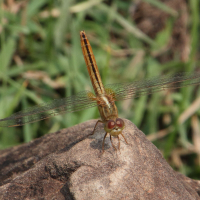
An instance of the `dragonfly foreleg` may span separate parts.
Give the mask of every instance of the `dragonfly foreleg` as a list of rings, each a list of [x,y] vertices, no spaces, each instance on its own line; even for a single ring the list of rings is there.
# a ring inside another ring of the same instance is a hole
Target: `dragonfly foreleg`
[[[117,152],[117,149],[114,145],[112,140],[112,136],[110,134],[110,140],[113,147]]]
[[[128,144],[128,143],[124,135],[121,133],[122,136],[127,144]]]
[[[117,136],[118,140],[118,149],[120,152],[120,141],[119,136]]]

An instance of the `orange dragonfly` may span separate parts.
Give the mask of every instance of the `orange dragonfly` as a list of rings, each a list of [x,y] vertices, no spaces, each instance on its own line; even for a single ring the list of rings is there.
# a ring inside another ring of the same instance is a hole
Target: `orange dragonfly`
[[[107,134],[110,134],[110,138],[113,148],[117,150],[112,141],[112,136],[118,137],[118,149],[120,148],[120,144],[119,135],[121,134],[127,144],[127,142],[122,132],[125,126],[124,121],[118,117],[118,111],[114,101],[124,100],[137,97],[144,95],[151,94],[160,91],[164,89],[172,89],[179,88],[190,85],[195,85],[200,84],[200,72],[186,73],[178,73],[173,75],[157,77],[152,79],[127,83],[112,84],[104,87],[99,72],[92,49],[90,44],[84,31],[81,31],[80,34],[82,51],[92,84],[94,89],[95,95],[89,91],[84,91],[80,92],[75,95],[62,99],[56,99],[51,102],[31,107],[23,111],[18,112],[6,118],[0,120],[0,127],[9,127],[20,126],[24,124],[38,121],[43,120],[50,117],[68,112],[68,113],[77,111],[93,107],[98,105],[99,112],[102,120],[98,120],[93,130],[92,134],[94,134],[96,127],[98,123],[104,123],[105,134],[103,139],[102,148],[104,152],[104,142]]]

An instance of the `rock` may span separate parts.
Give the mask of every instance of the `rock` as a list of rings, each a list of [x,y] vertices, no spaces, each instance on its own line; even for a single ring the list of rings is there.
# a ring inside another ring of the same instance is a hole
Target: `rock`
[[[85,200],[136,199],[154,200],[159,199],[179,200],[200,199],[200,182],[188,178],[174,171],[165,160],[160,152],[151,142],[147,140],[144,134],[134,125],[129,121],[125,120],[126,127],[123,132],[129,144],[127,145],[121,136],[121,146],[120,151],[115,151],[112,146],[108,136],[105,142],[105,150],[102,155],[102,142],[104,134],[103,125],[99,125],[94,135],[88,136],[93,130],[96,120],[91,120],[67,129],[64,129],[54,133],[46,135],[29,143],[8,149],[0,151],[0,199],[6,200],[9,199],[55,199],[62,200],[83,199]],[[114,138],[115,145],[119,142]]]

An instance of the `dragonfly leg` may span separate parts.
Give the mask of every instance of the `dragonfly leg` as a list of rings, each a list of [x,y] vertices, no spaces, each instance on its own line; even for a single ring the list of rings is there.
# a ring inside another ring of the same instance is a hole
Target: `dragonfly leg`
[[[120,141],[119,136],[117,136],[118,140],[118,149],[120,152]]]
[[[98,120],[96,123],[92,133],[89,135],[93,135],[95,131],[96,127],[99,122],[102,123],[104,122],[102,120]]]
[[[122,136],[127,144],[128,144],[128,143],[124,135],[121,133]]]
[[[112,140],[112,136],[110,134],[110,140],[113,147],[116,151],[117,151],[116,147],[114,145]]]
[[[105,139],[108,133],[106,132],[103,139],[102,148],[102,155],[104,152],[104,145]]]

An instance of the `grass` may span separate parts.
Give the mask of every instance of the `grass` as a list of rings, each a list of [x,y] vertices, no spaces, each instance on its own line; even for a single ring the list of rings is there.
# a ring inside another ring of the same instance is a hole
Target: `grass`
[[[198,58],[199,38],[199,0],[190,1],[188,6],[190,10],[189,21],[190,48],[191,52],[187,61],[183,61],[178,55],[164,63],[159,62],[158,55],[167,54],[166,47],[172,34],[172,28],[177,17],[176,11],[157,1],[145,1],[170,15],[165,27],[152,39],[138,28],[128,12],[131,5],[129,1],[112,1],[109,5],[104,1],[100,0],[96,1],[54,1],[42,0],[40,1],[14,1],[9,5],[1,6],[0,15],[1,19],[0,32],[1,36],[0,67],[0,118],[4,118],[16,112],[38,104],[48,102],[56,98],[63,98],[74,94],[79,91],[91,89],[91,85],[80,46],[79,31],[85,30],[92,47],[104,84],[126,82],[182,71],[192,71],[199,66]],[[183,123],[178,122],[181,116],[199,96],[200,88],[191,86],[178,90],[158,93],[122,102],[117,102],[120,117],[127,118],[137,125],[154,143],[162,152],[172,166],[183,173],[193,178],[198,178],[200,174],[200,143],[194,141],[200,141],[199,120],[200,111],[196,108],[196,112]],[[0,148],[4,149],[28,141],[45,134],[69,127],[87,120],[99,118],[97,107],[78,112],[67,114],[31,124],[27,124],[21,127],[9,128],[0,127]],[[177,154],[179,159],[177,163]]]

